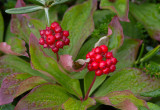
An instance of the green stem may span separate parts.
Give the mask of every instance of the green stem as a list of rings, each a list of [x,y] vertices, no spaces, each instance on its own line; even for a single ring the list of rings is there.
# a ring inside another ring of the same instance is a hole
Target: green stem
[[[44,8],[45,12],[46,19],[48,23],[48,27],[50,25],[50,21],[49,14],[49,8]]]
[[[140,53],[136,62],[134,63],[137,64],[138,64],[140,60],[140,59],[142,56],[144,49],[144,43],[143,43],[141,48]]]

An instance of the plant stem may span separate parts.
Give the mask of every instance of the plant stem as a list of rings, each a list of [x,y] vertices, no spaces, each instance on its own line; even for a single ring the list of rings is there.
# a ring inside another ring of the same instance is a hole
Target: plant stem
[[[56,53],[57,59],[57,63],[59,61],[59,57],[58,52]]]
[[[144,49],[144,43],[143,43],[141,48],[140,53],[136,62],[134,63],[137,64],[138,64],[140,60],[140,59],[142,56]]]
[[[88,99],[89,95],[89,93],[96,79],[96,75],[95,75],[93,80],[88,90],[84,99],[84,100]]]
[[[48,23],[48,27],[50,23],[49,12],[49,8],[44,8],[45,12],[46,19]]]

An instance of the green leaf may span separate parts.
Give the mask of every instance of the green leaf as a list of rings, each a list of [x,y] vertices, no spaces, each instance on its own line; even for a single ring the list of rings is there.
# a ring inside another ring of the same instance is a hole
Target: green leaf
[[[0,68],[8,70],[10,70],[11,73],[15,72],[20,73],[26,73],[30,74],[34,76],[39,76],[49,81],[50,81],[50,78],[49,78],[41,73],[37,71],[32,69],[30,64],[27,62],[16,56],[10,55],[6,55],[0,58]]]
[[[14,8],[6,10],[5,12],[11,14],[22,14],[29,13],[43,9],[43,7],[41,6],[25,6],[27,7]]]
[[[128,16],[129,8],[129,0],[112,0],[114,2],[111,2],[111,0],[105,0],[101,0],[100,7],[103,9],[109,9],[116,13],[119,17],[119,18],[121,21],[125,21],[129,22]]]
[[[54,2],[50,6],[52,6],[63,3],[69,0],[54,0]],[[53,0],[52,0],[53,1]]]
[[[45,5],[45,0],[35,0],[38,2],[44,5]]]
[[[73,56],[73,60],[75,59],[82,45],[87,38],[92,32],[94,29],[93,14],[96,9],[97,0],[89,0],[83,3],[84,4],[79,4],[75,6],[70,8],[65,14],[62,21],[62,28],[65,30],[69,30],[70,34],[69,38],[70,40],[70,46],[68,46],[64,47],[62,54],[68,54],[72,56]],[[80,19],[77,19],[78,18]]]
[[[141,40],[133,39],[129,38],[125,38],[124,41],[123,45],[120,47],[116,53],[115,57],[117,58],[118,62],[116,65],[116,70],[115,72],[110,74],[111,75],[118,71],[118,70],[128,67],[132,67],[132,66],[134,63],[137,57],[138,51],[140,46],[142,42]]]
[[[159,8],[158,4],[144,4],[144,3],[140,5],[135,5],[137,4],[130,3],[130,11],[133,16],[140,22],[142,23],[148,32],[151,37],[156,40],[160,41],[160,36],[159,38],[160,32],[160,21],[159,23],[160,19]]]
[[[160,95],[160,89],[156,89],[158,90],[155,90],[147,92],[142,93],[139,95],[146,97],[159,97]]]
[[[88,72],[84,78],[84,86],[85,94],[86,94],[89,88],[89,87],[91,84],[95,75],[95,72]],[[105,79],[106,79],[107,75],[104,75],[96,77],[95,83],[94,83],[93,87],[92,87],[90,92],[89,95],[91,95],[97,87],[98,87],[102,84]]]
[[[84,43],[79,52],[76,58],[76,60],[81,59],[85,59],[88,52],[89,52],[93,49],[91,48],[94,48],[94,44],[98,41],[98,38],[92,38],[90,39]]]
[[[3,81],[1,85],[0,92],[0,105],[4,105],[5,104],[11,103],[15,97],[17,86],[18,88],[19,83],[20,83],[26,79],[32,76],[32,75],[24,73],[15,73],[13,74],[12,74],[6,77]]]
[[[148,107],[147,106],[147,105],[145,101],[141,99],[139,99],[130,91],[127,90],[123,91],[117,91],[110,93],[103,97],[94,98],[103,104],[113,106],[119,109],[124,110],[138,110],[137,107],[142,106]]]
[[[65,89],[57,85],[49,84],[45,84],[47,85],[44,85],[34,88],[30,93],[20,100],[16,106],[15,110],[20,110],[24,109],[29,110],[38,110],[42,109],[45,110],[43,109],[50,110],[57,110],[61,109],[61,105],[69,98],[69,96],[65,90]]]
[[[40,46],[37,39],[36,38],[33,34],[31,34],[30,39],[30,50],[31,60],[33,68],[34,68],[39,71],[40,71],[49,76],[53,78],[59,83],[69,92],[77,96],[81,97],[82,95],[81,89],[80,88],[80,84],[78,80],[74,79],[73,79],[67,75],[62,68],[57,62],[54,58],[48,56],[44,53],[40,47]]]
[[[81,101],[76,99],[70,98],[70,99],[66,101],[63,105],[63,109],[66,110],[87,110],[87,108],[92,107],[90,106],[95,105],[96,101],[95,103],[95,100],[94,100],[90,98],[89,98],[86,100],[82,102]]]
[[[8,104],[0,106],[0,110],[14,110],[15,106],[11,104]]]
[[[149,102],[147,104],[150,110],[160,110],[160,106],[157,105]]]
[[[157,46],[157,47],[147,53],[144,57],[140,59],[140,62],[144,62],[148,60],[157,54],[160,50],[160,45]]]
[[[3,40],[4,28],[4,24],[3,17],[1,13],[1,10],[0,13],[0,42],[4,41]]]
[[[116,91],[130,90],[131,91],[135,94],[138,95],[143,92],[146,92],[154,90],[160,88],[160,80],[155,78],[153,78],[148,75],[147,75],[140,70],[135,68],[126,68],[124,69],[123,69],[118,72],[112,76],[101,85],[101,86],[94,95],[97,96],[104,96],[108,94],[109,93]]]

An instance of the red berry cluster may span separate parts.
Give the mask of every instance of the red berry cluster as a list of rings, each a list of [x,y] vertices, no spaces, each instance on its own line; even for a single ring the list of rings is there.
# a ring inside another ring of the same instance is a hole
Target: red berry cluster
[[[101,76],[104,72],[104,74],[108,74],[115,71],[116,67],[117,59],[113,57],[113,56],[112,52],[108,52],[108,47],[104,45],[100,45],[102,46],[99,46],[95,48],[90,52],[86,55],[87,60],[89,58],[90,58],[90,62],[88,64],[88,70],[91,71],[95,71],[96,76]]]
[[[56,22],[53,22],[50,27],[46,27],[46,30],[40,30],[41,39],[40,37],[39,42],[40,45],[43,45],[44,48],[51,48],[54,53],[57,53],[61,47],[62,48],[64,47],[62,46],[69,45],[70,41],[69,37],[68,39],[69,33],[69,32],[64,30],[63,32],[62,29],[60,25]]]

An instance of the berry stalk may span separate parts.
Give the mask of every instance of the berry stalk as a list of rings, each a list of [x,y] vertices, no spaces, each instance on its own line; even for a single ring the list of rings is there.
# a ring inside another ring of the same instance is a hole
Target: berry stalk
[[[88,90],[84,99],[84,101],[88,99],[90,91],[93,86],[96,79],[96,75],[95,75],[93,80]]]
[[[59,60],[59,56],[57,51],[56,55],[57,59],[57,63]]]

